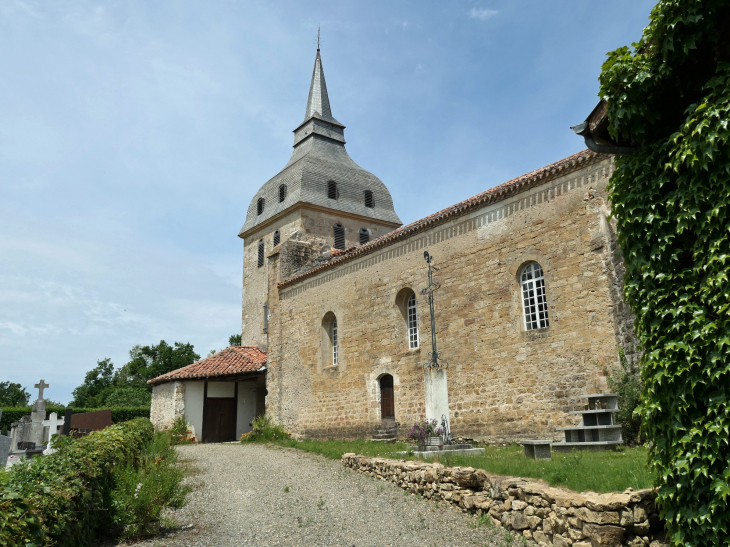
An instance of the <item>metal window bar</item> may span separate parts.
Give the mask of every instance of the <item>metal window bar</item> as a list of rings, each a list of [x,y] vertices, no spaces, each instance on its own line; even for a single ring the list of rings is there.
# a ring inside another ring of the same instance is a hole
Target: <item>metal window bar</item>
[[[264,318],[263,325],[263,333],[265,334],[269,333],[268,332],[269,312],[268,303],[265,303],[263,307]]]
[[[280,244],[280,231],[276,230],[274,233],[273,240],[273,245],[274,247]]]
[[[414,349],[419,347],[418,319],[417,314],[416,298],[414,293],[411,294],[407,302],[407,319],[408,329],[409,349]]]
[[[331,329],[332,333],[332,361],[333,365],[338,365],[338,334],[337,323],[336,319],[332,321]]]
[[[340,224],[336,224],[333,228],[334,234],[334,246],[336,249],[343,250],[345,249],[345,231],[344,227]]]
[[[541,266],[537,263],[530,263],[523,270],[521,277],[524,314],[524,323],[526,331],[549,327],[549,322],[545,288],[544,275]]]
[[[283,202],[286,198],[287,194],[287,187],[285,184],[281,184],[279,188],[279,203]]]
[[[370,234],[368,230],[364,228],[361,228],[358,233],[359,237],[359,243],[362,245],[369,242],[370,238]]]
[[[258,244],[258,267],[262,267],[264,264],[264,243],[263,239],[261,239]]]

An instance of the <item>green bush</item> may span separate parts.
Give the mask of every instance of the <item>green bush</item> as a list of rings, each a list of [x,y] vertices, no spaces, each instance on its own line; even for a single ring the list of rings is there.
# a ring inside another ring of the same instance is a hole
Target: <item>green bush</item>
[[[274,441],[287,439],[291,438],[290,434],[281,426],[274,423],[270,417],[266,415],[259,415],[252,421],[252,431],[242,435],[240,440],[242,443],[247,442]]]
[[[635,446],[644,442],[644,438],[641,434],[641,416],[636,410],[641,402],[641,393],[643,386],[638,367],[632,363],[628,363],[623,351],[619,349],[620,362],[622,367],[620,372],[605,371],[607,380],[610,390],[618,396],[619,411],[615,416],[618,423],[622,425],[622,434],[625,443],[630,446]]]
[[[139,465],[142,447],[153,438],[153,427],[149,420],[140,418],[129,422],[114,425],[76,440],[64,437],[58,444],[58,451],[54,454],[36,459],[32,463],[18,464],[12,468],[8,483],[3,490],[3,514],[15,515],[5,527],[0,527],[0,545],[24,545],[23,541],[51,546],[70,547],[89,545],[101,529],[108,529],[111,522],[111,495],[114,484],[113,469],[118,466]],[[43,540],[39,540],[32,526],[22,526],[33,515],[38,518],[42,526]],[[17,493],[21,497],[12,497]]]
[[[150,418],[150,406],[144,406],[142,407],[124,407],[111,409],[113,423],[119,423],[131,420],[140,417]],[[11,407],[3,408],[2,416],[0,420],[0,431],[5,432],[9,431],[11,424],[17,421],[24,416],[29,415],[33,409],[31,405],[26,407]],[[46,413],[56,412],[61,418],[64,414],[66,407],[60,406],[47,406]],[[104,410],[99,408],[73,408],[74,414]]]
[[[157,432],[151,442],[144,446],[139,467],[132,464],[116,467],[114,475],[116,485],[112,493],[113,520],[121,529],[121,535],[126,538],[154,533],[162,519],[162,512],[167,508],[178,509],[186,505],[186,497],[192,488],[181,485],[185,473],[177,464],[177,454],[172,446],[167,432]]]
[[[21,495],[16,492],[5,489],[0,489],[0,547],[32,547],[44,543],[45,535],[40,520],[29,504],[22,499]]]

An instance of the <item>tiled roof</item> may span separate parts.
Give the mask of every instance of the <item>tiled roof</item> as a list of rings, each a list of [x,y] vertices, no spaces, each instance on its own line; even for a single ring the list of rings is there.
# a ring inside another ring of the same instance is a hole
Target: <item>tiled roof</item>
[[[256,347],[246,346],[231,346],[192,364],[170,372],[150,380],[146,383],[154,385],[170,381],[200,379],[237,375],[242,373],[264,371],[267,360],[267,354]]]
[[[277,286],[281,289],[296,283],[301,280],[351,260],[371,253],[383,247],[459,217],[485,205],[498,202],[543,183],[605,158],[606,156],[586,149],[561,160],[511,180],[410,224],[399,228],[375,239],[363,245],[332,254],[332,260],[280,282]]]

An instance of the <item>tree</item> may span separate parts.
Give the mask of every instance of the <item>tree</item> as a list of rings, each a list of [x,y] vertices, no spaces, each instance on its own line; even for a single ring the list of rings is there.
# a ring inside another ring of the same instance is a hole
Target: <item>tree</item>
[[[26,406],[29,404],[30,394],[21,384],[7,381],[5,382],[0,382],[0,407],[13,407]]]
[[[649,462],[659,488],[657,501],[674,545],[724,545],[730,532],[728,440],[730,425],[730,293],[728,286],[730,264],[730,0],[662,0],[654,8],[641,40],[631,49],[624,47],[609,53],[600,77],[601,95],[608,103],[609,130],[615,141],[635,147],[634,154],[617,158],[610,189],[621,247],[626,261],[625,297],[636,315],[636,332],[643,347],[642,376],[644,383],[640,411],[645,435],[651,440]]]
[[[100,406],[112,385],[114,370],[114,365],[108,357],[97,362],[97,366],[90,371],[86,373],[84,383],[72,391],[74,399],[68,406],[94,408]]]
[[[242,336],[241,334],[234,334],[229,337],[229,346],[241,346]]]
[[[193,344],[175,342],[172,347],[163,340],[158,345],[146,346],[134,346],[130,352],[130,361],[118,370],[115,375],[114,382],[116,387],[136,386],[151,390],[147,385],[148,380],[188,365],[200,359],[199,355],[195,353]]]
[[[151,402],[151,394],[146,388],[128,387],[114,389],[108,394],[102,406],[106,408],[133,407],[150,406]]]

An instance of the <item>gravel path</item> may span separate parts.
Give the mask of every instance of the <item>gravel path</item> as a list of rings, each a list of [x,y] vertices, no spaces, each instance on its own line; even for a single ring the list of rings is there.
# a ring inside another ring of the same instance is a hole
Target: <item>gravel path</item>
[[[213,444],[179,447],[182,459],[192,459],[201,472],[188,480],[196,486],[186,507],[171,515],[184,529],[136,544],[146,546],[218,547],[223,546],[325,546],[359,547],[376,546],[506,546],[510,543],[502,530],[476,525],[476,520],[451,508],[406,493],[394,485],[344,469],[340,462],[295,450],[257,445]],[[525,545],[520,536],[515,545]]]

